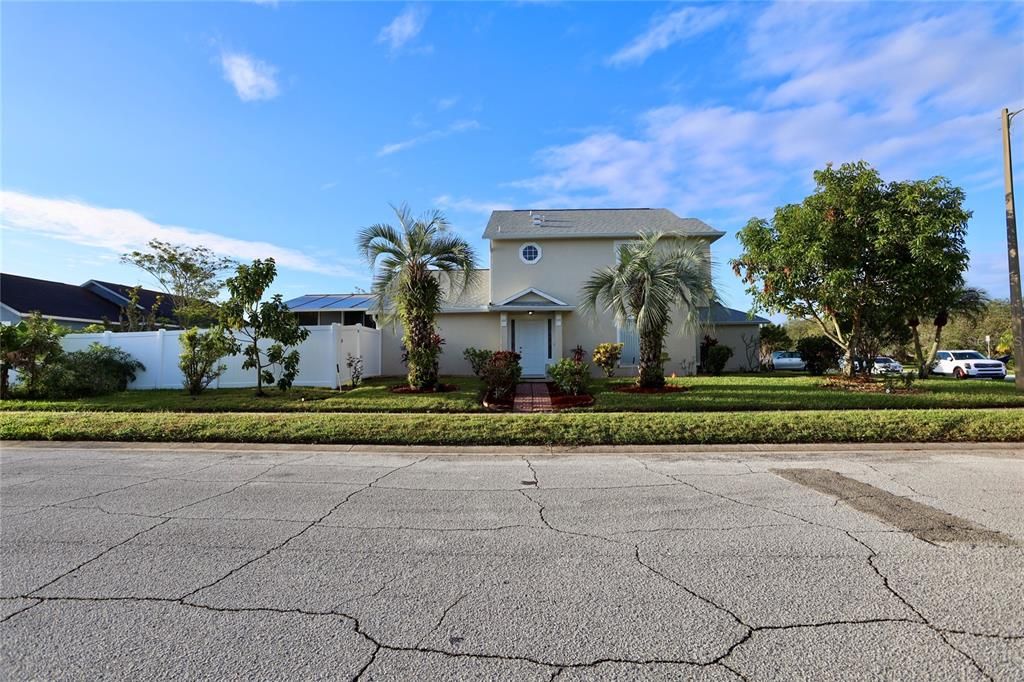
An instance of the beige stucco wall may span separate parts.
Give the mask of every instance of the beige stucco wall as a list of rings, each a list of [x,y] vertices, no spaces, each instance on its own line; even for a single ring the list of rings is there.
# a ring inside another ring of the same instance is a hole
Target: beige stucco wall
[[[541,290],[571,305],[576,305],[581,285],[597,268],[610,265],[614,262],[617,254],[615,245],[623,240],[607,239],[573,238],[569,239],[535,239],[531,241],[541,247],[542,255],[538,262],[531,264],[523,263],[519,256],[520,247],[532,240],[495,240],[490,242],[491,271],[490,301],[497,303],[531,287]],[[701,239],[709,258],[710,254],[710,242]],[[666,247],[671,243],[666,239]]]
[[[463,351],[469,347],[492,349],[499,349],[499,315],[495,313],[442,313],[436,319],[438,332],[445,340],[440,360],[440,372],[445,375],[471,375],[471,368],[463,357]],[[382,372],[386,375],[402,375],[406,373],[406,368],[401,361],[401,346],[402,328],[398,324],[395,328],[388,326],[382,328]]]

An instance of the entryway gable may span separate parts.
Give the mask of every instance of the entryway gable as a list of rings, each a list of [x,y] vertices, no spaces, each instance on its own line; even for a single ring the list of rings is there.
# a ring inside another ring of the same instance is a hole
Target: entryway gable
[[[548,306],[571,307],[569,304],[547,293],[532,287],[516,293],[505,299],[494,304],[496,306],[504,306],[527,305],[533,303],[541,304]]]

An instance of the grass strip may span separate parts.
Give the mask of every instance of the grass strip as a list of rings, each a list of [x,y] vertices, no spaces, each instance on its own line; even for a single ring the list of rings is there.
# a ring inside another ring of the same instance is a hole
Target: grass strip
[[[1024,411],[1012,409],[960,409],[952,410],[881,410],[687,413],[571,413],[518,415],[502,414],[349,414],[229,413],[7,412],[0,414],[0,440],[61,440],[154,442],[228,442],[316,444],[327,443],[401,445],[608,445],[794,443],[1024,441]]]

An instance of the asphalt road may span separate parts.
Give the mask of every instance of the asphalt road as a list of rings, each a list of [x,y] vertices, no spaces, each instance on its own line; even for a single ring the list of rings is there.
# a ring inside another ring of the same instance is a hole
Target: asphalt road
[[[980,446],[911,451],[812,449],[552,455],[522,451],[454,456],[441,452],[128,448],[4,444],[0,451],[0,619],[0,677],[11,679],[275,678],[452,679],[1024,679],[1024,450]]]

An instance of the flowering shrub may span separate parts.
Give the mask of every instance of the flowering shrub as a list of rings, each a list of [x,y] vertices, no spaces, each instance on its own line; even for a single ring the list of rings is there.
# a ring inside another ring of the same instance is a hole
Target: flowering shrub
[[[590,365],[570,358],[564,358],[548,368],[548,372],[558,389],[566,394],[577,395],[588,392],[590,378]]]
[[[522,372],[520,364],[520,355],[512,351],[497,351],[492,354],[490,358],[482,368],[481,377],[484,383],[487,395],[493,400],[502,401],[507,400],[515,394],[516,387],[520,380]]]

